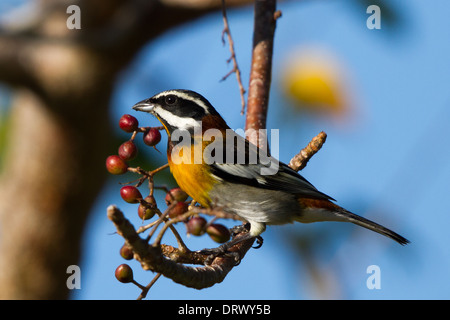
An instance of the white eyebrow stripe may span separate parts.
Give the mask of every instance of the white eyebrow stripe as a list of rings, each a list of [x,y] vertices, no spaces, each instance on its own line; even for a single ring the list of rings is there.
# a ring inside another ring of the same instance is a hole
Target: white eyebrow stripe
[[[197,121],[192,118],[185,118],[177,116],[159,106],[156,106],[153,110],[160,118],[167,122],[170,126],[183,130],[187,130],[192,128],[201,127],[201,122]]]
[[[204,109],[205,113],[208,114],[210,113],[206,104],[201,100],[191,96],[183,92],[182,92],[175,90],[166,90],[168,91],[164,91],[154,96],[155,99],[157,99],[161,97],[162,96],[166,96],[172,94],[181,98],[185,100],[191,101],[195,103]]]

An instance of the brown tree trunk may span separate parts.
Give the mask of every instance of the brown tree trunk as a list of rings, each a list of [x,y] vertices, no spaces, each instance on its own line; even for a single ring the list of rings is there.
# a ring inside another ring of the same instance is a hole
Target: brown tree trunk
[[[87,112],[86,122],[83,127],[50,111],[43,101],[31,91],[21,90],[15,97],[11,115],[11,127],[8,152],[6,156],[0,182],[0,210],[1,236],[0,249],[2,253],[0,261],[0,299],[42,299],[63,298],[67,296],[68,290],[66,283],[68,265],[79,264],[80,250],[80,238],[90,206],[102,184],[105,175],[102,166],[106,152],[107,130],[106,108],[99,105],[93,105],[92,112]]]

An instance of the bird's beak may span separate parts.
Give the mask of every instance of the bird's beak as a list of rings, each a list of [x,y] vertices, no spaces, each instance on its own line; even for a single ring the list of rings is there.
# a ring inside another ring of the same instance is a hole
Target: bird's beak
[[[152,113],[153,109],[154,109],[155,105],[151,103],[147,100],[143,100],[143,101],[137,103],[131,108],[137,111],[141,111],[145,112]]]

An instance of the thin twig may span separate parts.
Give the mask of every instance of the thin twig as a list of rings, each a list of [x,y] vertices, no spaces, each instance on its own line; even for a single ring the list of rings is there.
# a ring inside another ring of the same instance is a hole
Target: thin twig
[[[170,210],[176,205],[176,202],[174,202],[160,215],[158,220],[154,222],[153,227],[153,228],[147,237],[146,239],[147,243],[152,237],[161,223],[164,222],[167,224],[168,219],[167,218],[168,215]],[[173,223],[169,223],[168,226],[174,235],[177,241],[178,246],[181,250],[185,251],[189,251],[189,250],[176,229],[172,224]],[[166,226],[163,228],[164,232],[167,228]],[[158,235],[157,241],[159,238],[159,242],[160,240]]]
[[[170,191],[170,189],[166,186],[162,185],[164,186],[158,186],[154,185],[153,187],[154,189],[158,189],[162,190],[167,193],[171,192]]]
[[[153,176],[157,173],[169,167],[169,164],[165,164],[160,167],[149,172],[139,167],[129,167],[126,169],[130,172],[136,173],[141,175],[143,176],[139,178],[130,182],[120,184],[129,184],[135,182],[133,181],[138,181],[136,185],[136,187],[140,186],[147,179],[149,179],[149,183],[150,195],[154,194],[152,193],[153,187],[152,189],[153,182]]]
[[[165,130],[164,126],[159,126],[155,127],[142,127],[136,128],[138,129],[134,131],[130,139],[131,141],[135,139],[138,132],[144,133],[148,130],[152,128],[154,128],[161,131],[161,130]]]
[[[141,293],[138,297],[137,300],[141,300],[145,298],[147,294],[150,289],[159,278],[160,278],[161,274],[162,273],[157,273],[156,275],[148,285],[143,289]]]
[[[193,211],[188,211],[183,214],[167,221],[165,221],[165,224],[156,238],[153,245],[156,246],[160,246],[162,238],[167,229],[167,228],[171,228],[172,232],[172,225],[179,222],[184,221],[191,216],[195,214],[195,212]],[[183,246],[179,249],[188,250],[186,246]],[[173,229],[176,230],[174,227]]]
[[[141,186],[144,181],[149,178],[151,178],[150,173],[139,167],[129,167],[126,169],[130,172],[135,173],[137,173],[142,176],[141,177],[132,181],[124,183],[119,183],[122,184],[130,184],[136,181],[138,181],[135,186],[137,187]]]
[[[138,234],[143,232],[149,229],[158,223],[158,220],[155,221],[150,223],[146,225],[139,227],[137,231],[136,230],[136,234],[137,232]]]
[[[151,172],[148,174],[152,176],[160,171],[165,170],[163,169],[169,168],[169,164],[168,163],[156,169],[151,171]]]
[[[149,126],[147,127],[140,127],[134,132],[140,132],[144,133],[150,129],[152,128],[162,131],[160,130],[165,130],[164,126],[159,126],[153,127]]]
[[[222,41],[225,46],[224,34],[226,34],[228,39],[229,47],[232,56],[228,60],[228,62],[233,61],[233,69],[220,80],[222,81],[226,80],[233,72],[234,74],[235,72],[240,92],[241,102],[242,107],[241,109],[241,113],[243,116],[245,109],[245,95],[246,91],[242,83],[241,74],[237,61],[236,55],[234,47],[234,41],[233,41],[228,21],[226,10],[225,0],[222,0],[222,13],[224,25],[224,28],[222,32]]]
[[[146,239],[147,243],[150,240],[156,231],[160,224],[164,222],[167,218],[167,216],[170,210],[174,205],[174,203],[166,209],[159,217],[158,220],[156,220],[152,230],[150,232]]]

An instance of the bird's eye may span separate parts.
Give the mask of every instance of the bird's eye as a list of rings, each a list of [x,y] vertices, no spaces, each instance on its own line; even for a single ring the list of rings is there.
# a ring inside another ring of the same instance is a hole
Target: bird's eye
[[[165,102],[169,105],[172,105],[176,103],[177,99],[178,98],[174,95],[169,95],[165,98]]]

